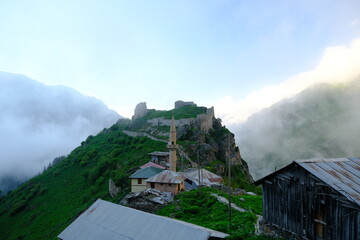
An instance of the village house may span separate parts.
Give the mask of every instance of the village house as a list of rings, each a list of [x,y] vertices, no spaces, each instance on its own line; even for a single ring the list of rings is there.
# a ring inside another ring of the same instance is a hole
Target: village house
[[[263,188],[263,210],[264,226],[284,234],[289,234],[293,237],[288,236],[287,239],[299,238],[304,239],[313,239],[360,240],[360,159],[354,158],[319,159],[300,160],[296,160],[283,168],[255,182],[257,185],[261,184]]]
[[[147,186],[147,188],[153,188],[163,192],[170,192],[175,195],[177,195],[180,191],[184,190],[184,181],[186,178],[184,175],[173,171],[167,170],[165,170],[161,172],[146,180]]]
[[[145,180],[165,170],[160,168],[154,167],[148,167],[146,168],[142,168],[138,170],[129,177],[131,180],[131,192],[139,192],[144,190],[147,189],[147,185]]]
[[[167,240],[182,240],[186,239],[197,240],[215,240],[224,239],[229,235],[224,233],[182,221],[156,215],[123,206],[99,199],[94,203],[62,232],[57,237],[62,240],[97,240],[101,239],[108,240]]]

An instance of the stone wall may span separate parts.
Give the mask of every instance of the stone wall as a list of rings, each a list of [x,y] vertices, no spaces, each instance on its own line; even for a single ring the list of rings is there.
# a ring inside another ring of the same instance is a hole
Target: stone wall
[[[136,105],[134,112],[134,114],[132,118],[133,120],[139,118],[143,117],[145,114],[146,116],[147,110],[148,112],[146,102],[140,102],[140,103]]]
[[[170,126],[172,121],[171,119],[159,118],[154,118],[146,121],[151,124],[153,126]],[[181,126],[195,124],[195,119],[193,118],[189,118],[187,119],[183,119],[175,120],[175,123],[176,127],[180,127]]]
[[[175,102],[175,109],[185,106],[189,105],[193,106],[197,106],[196,105],[195,103],[191,101],[185,102],[181,100],[179,100]]]

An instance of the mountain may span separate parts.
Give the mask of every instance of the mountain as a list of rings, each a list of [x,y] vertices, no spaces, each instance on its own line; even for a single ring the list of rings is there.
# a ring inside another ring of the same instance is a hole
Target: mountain
[[[56,239],[57,235],[98,198],[118,203],[122,197],[130,191],[130,182],[128,178],[136,169],[150,160],[148,153],[155,151],[167,151],[165,133],[169,133],[168,123],[173,114],[176,121],[193,123],[186,127],[186,124],[178,126],[179,138],[178,143],[182,148],[178,162],[179,169],[197,163],[206,168],[221,172],[224,177],[226,173],[226,148],[232,157],[232,165],[233,187],[244,187],[249,191],[256,191],[252,185],[246,162],[239,156],[239,151],[234,142],[233,135],[222,125],[220,120],[212,118],[207,130],[198,128],[207,122],[206,108],[187,106],[169,111],[149,110],[143,117],[132,120],[120,119],[117,123],[94,136],[90,136],[68,155],[53,164],[41,174],[26,182],[6,196],[0,197],[0,239]],[[112,179],[120,190],[118,195],[113,197],[109,193],[109,179]],[[252,213],[251,222],[256,218]],[[184,115],[189,120],[184,120]]]
[[[358,80],[348,83],[334,85],[328,84],[316,85],[305,90],[292,98],[284,100],[250,117],[245,123],[238,126],[236,131],[238,143],[241,148],[241,152],[243,157],[248,160],[251,171],[255,178],[263,176],[287,164],[296,159],[319,157],[333,158],[338,157],[356,157],[360,156],[360,139],[358,135],[360,131],[360,112],[359,108],[360,98],[360,78]]]
[[[40,172],[56,157],[67,154],[89,135],[97,133],[105,127],[109,127],[121,117],[117,113],[109,109],[99,100],[95,98],[85,96],[70,88],[62,86],[48,86],[31,79],[23,75],[0,72],[0,144],[1,148],[0,173],[0,190],[6,192],[12,189],[22,182]]]

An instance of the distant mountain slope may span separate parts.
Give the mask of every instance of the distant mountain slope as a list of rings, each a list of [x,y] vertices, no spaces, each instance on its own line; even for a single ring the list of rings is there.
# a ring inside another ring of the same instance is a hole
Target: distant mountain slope
[[[0,167],[0,190],[6,191],[15,186],[18,182],[26,179],[41,171],[45,165],[52,161],[55,157],[67,154],[90,134],[94,134],[116,122],[120,117],[117,113],[107,108],[102,102],[95,98],[85,96],[71,88],[60,86],[48,86],[33,80],[23,75],[0,72],[0,144],[1,148]]]
[[[251,171],[256,179],[272,171],[276,168],[280,168],[295,159],[318,157],[356,157],[360,156],[360,79],[350,83],[338,85],[330,85],[328,84],[318,85],[305,90],[291,99],[284,100],[250,117],[247,122],[239,126],[239,130],[236,133],[238,143],[241,149],[242,156],[247,160]]]

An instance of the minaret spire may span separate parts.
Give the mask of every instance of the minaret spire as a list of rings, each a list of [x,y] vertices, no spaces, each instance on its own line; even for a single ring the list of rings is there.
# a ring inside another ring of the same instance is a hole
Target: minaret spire
[[[176,143],[176,127],[174,117],[173,115],[172,118],[170,128],[169,141],[167,147],[169,150],[169,156],[170,170],[176,172],[176,164],[177,158],[176,151],[178,147],[178,146]]]

